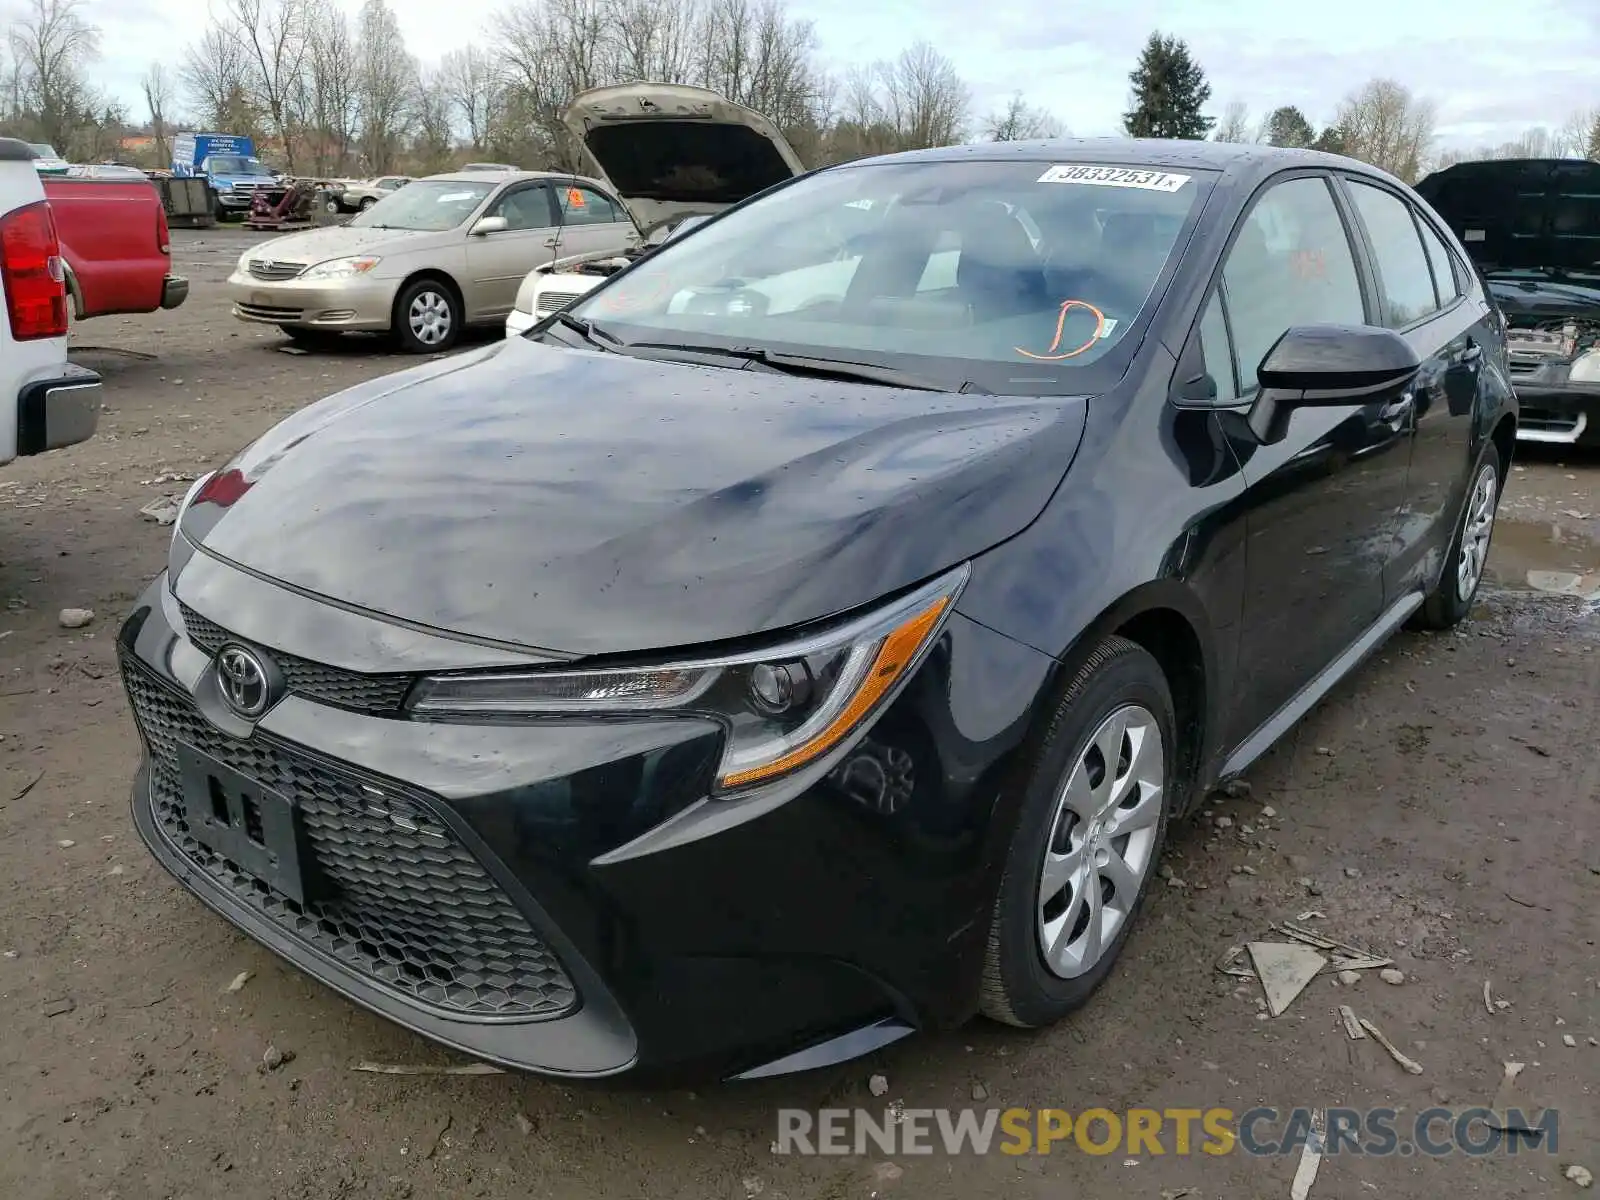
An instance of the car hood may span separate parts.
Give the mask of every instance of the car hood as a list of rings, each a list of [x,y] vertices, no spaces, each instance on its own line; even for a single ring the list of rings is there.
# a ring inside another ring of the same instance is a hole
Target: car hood
[[[257,247],[251,256],[279,262],[299,262],[309,264],[363,253],[397,245],[409,250],[420,248],[424,243],[423,239],[439,237],[437,233],[347,226],[331,226],[276,238]]]
[[[1428,176],[1416,185],[1416,190],[1452,228],[1485,276],[1507,271],[1590,272],[1600,263],[1600,240],[1593,231],[1600,225],[1600,163],[1577,160],[1526,159],[1462,162]]]
[[[644,234],[675,217],[697,213],[714,213],[805,171],[802,162],[769,119],[708,89],[679,84],[639,83],[592,89],[576,96],[564,114],[563,123],[626,205]]]
[[[577,655],[684,648],[779,630],[865,605],[991,548],[1032,523],[1057,487],[1083,434],[1084,399],[1005,398],[924,392],[556,348],[515,337],[497,345],[361,385],[292,415],[235,459],[185,512],[181,531],[215,557],[333,602],[483,641]]]

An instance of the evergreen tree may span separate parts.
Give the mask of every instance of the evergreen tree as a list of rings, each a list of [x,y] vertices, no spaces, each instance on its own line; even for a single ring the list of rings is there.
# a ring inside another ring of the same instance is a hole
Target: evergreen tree
[[[1311,146],[1316,139],[1316,133],[1301,110],[1294,106],[1282,106],[1273,111],[1267,121],[1267,139],[1270,144],[1277,147],[1302,148]]]
[[[1585,152],[1585,157],[1592,161],[1600,162],[1600,115],[1597,115],[1590,129]]]
[[[1162,36],[1158,31],[1151,34],[1130,77],[1132,109],[1124,115],[1125,130],[1131,137],[1204,140],[1216,122],[1203,114],[1201,110],[1211,97],[1211,87],[1206,81],[1204,71],[1192,58],[1185,42],[1173,36]]]
[[[1310,145],[1311,149],[1337,154],[1348,154],[1350,150],[1350,138],[1345,130],[1336,123],[1325,128]]]

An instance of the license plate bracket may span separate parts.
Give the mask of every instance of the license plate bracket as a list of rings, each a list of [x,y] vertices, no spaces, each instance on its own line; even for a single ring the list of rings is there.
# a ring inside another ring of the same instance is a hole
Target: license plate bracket
[[[287,797],[265,786],[194,747],[179,744],[177,753],[187,825],[195,840],[282,895],[304,906],[308,897],[302,863],[302,839],[297,810]]]

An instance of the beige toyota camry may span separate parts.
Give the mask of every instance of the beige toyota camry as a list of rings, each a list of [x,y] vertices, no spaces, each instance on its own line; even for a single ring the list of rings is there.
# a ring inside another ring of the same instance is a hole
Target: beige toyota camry
[[[576,175],[514,171],[472,172],[427,176],[398,189],[343,225],[275,238],[245,251],[227,282],[236,318],[278,326],[296,342],[311,343],[352,331],[388,332],[399,347],[418,354],[448,349],[465,325],[502,325],[513,306],[519,285],[530,270],[571,254],[624,251],[641,237],[627,209],[601,183]]]

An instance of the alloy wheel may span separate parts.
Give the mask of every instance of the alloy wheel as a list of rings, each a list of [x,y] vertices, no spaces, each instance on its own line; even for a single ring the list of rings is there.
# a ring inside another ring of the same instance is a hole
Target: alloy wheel
[[[1164,794],[1166,763],[1160,728],[1154,714],[1139,705],[1127,705],[1116,710],[1100,724],[1073,766],[1059,795],[1040,874],[1037,922],[1039,946],[1047,967],[1059,978],[1076,978],[1093,969],[1114,941],[1132,911],[1152,868]]]
[[[410,329],[419,343],[430,346],[437,345],[445,341],[451,330],[453,319],[449,298],[434,290],[422,290],[414,297],[409,307],[407,318]]]
[[[1457,569],[1457,594],[1461,602],[1471,601],[1481,580],[1487,558],[1495,520],[1498,474],[1493,464],[1484,464],[1474,482],[1461,535]]]

